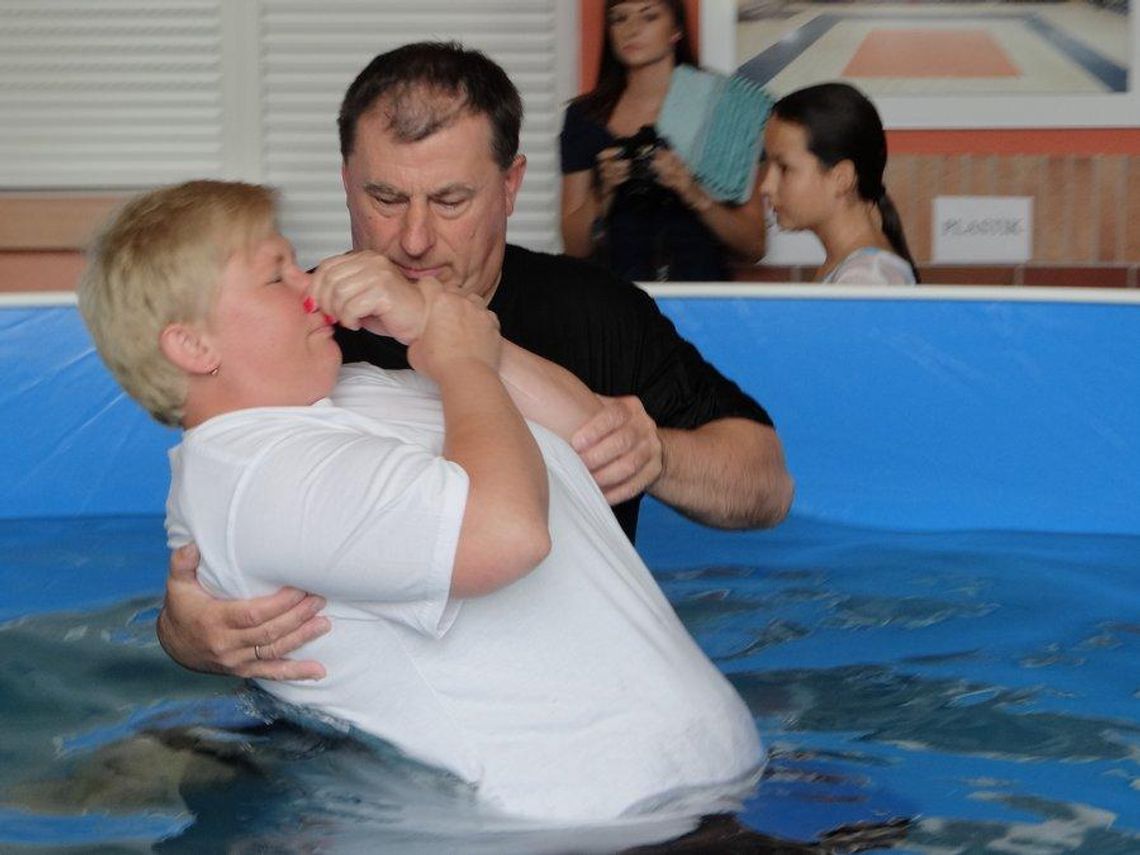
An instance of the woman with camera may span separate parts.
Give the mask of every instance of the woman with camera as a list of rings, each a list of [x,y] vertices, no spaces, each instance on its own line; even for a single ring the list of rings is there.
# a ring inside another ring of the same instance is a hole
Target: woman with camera
[[[561,135],[562,174],[561,220],[564,249],[568,255],[593,258],[619,275],[637,281],[714,281],[728,278],[726,261],[729,254],[754,263],[765,254],[765,227],[762,198],[756,188],[742,206],[717,202],[698,182],[681,159],[654,130],[677,64],[695,64],[682,0],[607,0],[605,34],[597,86],[568,105]]]

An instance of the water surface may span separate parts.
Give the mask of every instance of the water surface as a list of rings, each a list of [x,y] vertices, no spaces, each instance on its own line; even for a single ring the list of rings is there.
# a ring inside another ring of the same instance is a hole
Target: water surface
[[[1140,537],[985,532],[897,533],[849,529],[794,519],[772,532],[727,534],[701,530],[655,505],[646,509],[639,546],[689,629],[745,697],[772,753],[766,778],[739,814],[742,823],[771,835],[805,841],[838,824],[911,816],[917,820],[902,851],[929,853],[1136,853],[1140,840]],[[152,634],[166,564],[158,518],[0,522],[0,849],[7,851],[313,851],[474,852],[607,851],[667,829],[641,827],[559,830],[522,828],[487,816],[445,777],[338,733],[265,725],[266,711],[243,693],[238,681],[189,674],[166,661]]]

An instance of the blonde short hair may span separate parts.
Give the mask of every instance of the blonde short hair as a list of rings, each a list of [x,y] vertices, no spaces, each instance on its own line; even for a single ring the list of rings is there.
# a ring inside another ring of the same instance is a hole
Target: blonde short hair
[[[158,421],[170,425],[181,424],[188,387],[187,375],[163,356],[159,339],[169,324],[202,322],[213,303],[222,271],[234,253],[248,247],[274,227],[276,204],[275,192],[263,186],[236,182],[197,180],[148,192],[131,200],[112,219],[93,244],[87,268],[78,286],[78,306],[102,359],[122,387]]]

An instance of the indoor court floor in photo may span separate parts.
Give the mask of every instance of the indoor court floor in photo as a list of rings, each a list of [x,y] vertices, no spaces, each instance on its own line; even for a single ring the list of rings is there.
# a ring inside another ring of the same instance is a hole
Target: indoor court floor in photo
[[[1132,30],[1126,4],[1119,2],[1106,7],[1088,2],[1038,3],[932,3],[740,2],[736,35],[736,64],[743,75],[766,86],[777,95],[826,79],[848,79],[873,97],[936,94],[1073,95],[1127,92]]]

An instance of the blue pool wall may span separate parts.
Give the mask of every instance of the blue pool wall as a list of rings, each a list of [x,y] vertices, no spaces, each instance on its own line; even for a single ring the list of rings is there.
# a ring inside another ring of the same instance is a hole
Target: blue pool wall
[[[776,296],[707,290],[708,296],[682,296],[667,286],[653,291],[664,311],[710,360],[766,406],[776,421],[797,486],[794,514],[828,523],[900,530],[1021,530],[1137,534],[1140,528],[1140,302],[887,297],[818,297],[805,291]],[[0,519],[161,514],[167,481],[166,451],[178,434],[154,423],[114,384],[96,355],[74,307],[61,298],[56,305],[0,305],[0,366],[7,378],[0,399]]]

